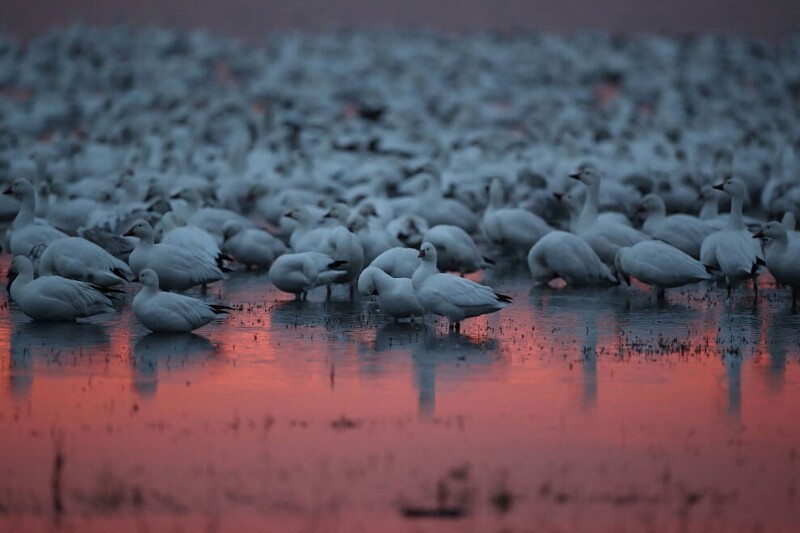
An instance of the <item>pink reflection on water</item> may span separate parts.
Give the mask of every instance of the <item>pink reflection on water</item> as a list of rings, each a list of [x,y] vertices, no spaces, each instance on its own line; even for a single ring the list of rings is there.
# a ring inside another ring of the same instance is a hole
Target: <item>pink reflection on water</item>
[[[0,503],[7,512],[0,522],[30,527],[53,524],[50,487],[55,443],[63,441],[65,522],[76,527],[122,522],[123,529],[219,524],[223,527],[260,527],[267,516],[272,527],[319,529],[441,527],[441,522],[407,521],[403,508],[435,508],[442,485],[451,499],[464,497],[470,528],[541,526],[545,529],[655,529],[720,530],[769,524],[769,530],[789,530],[795,522],[800,429],[795,422],[800,393],[798,316],[786,313],[787,301],[767,284],[755,309],[742,291],[732,303],[722,301],[722,290],[702,288],[672,293],[670,303],[660,307],[646,290],[538,290],[529,295],[528,279],[512,277],[495,285],[516,297],[510,309],[469,322],[462,336],[448,335],[442,323],[424,328],[390,324],[366,302],[324,302],[317,292],[308,303],[293,302],[269,288],[264,277],[235,276],[220,288],[223,300],[245,306],[225,323],[210,326],[191,336],[150,336],[131,317],[128,302],[119,314],[80,325],[32,325],[14,308],[0,307],[0,375],[5,383],[0,404]],[[505,487],[517,502],[505,516],[492,504],[492,495]]]

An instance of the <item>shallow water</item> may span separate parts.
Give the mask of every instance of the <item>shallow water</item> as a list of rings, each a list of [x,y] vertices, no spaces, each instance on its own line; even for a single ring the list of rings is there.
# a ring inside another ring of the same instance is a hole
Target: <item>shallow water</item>
[[[237,274],[209,291],[208,297],[243,306],[225,322],[207,326],[194,335],[151,335],[131,317],[129,297],[118,314],[98,317],[78,325],[34,325],[2,297],[0,323],[0,529],[164,529],[376,530],[585,530],[790,530],[797,525],[800,434],[800,316],[790,313],[787,291],[776,289],[765,276],[758,302],[742,287],[728,303],[722,289],[703,285],[668,292],[669,303],[660,305],[644,287],[592,290],[534,289],[525,272],[503,269],[486,273],[486,281],[515,298],[514,305],[499,313],[465,322],[460,336],[447,333],[445,324],[427,319],[427,327],[391,324],[368,300],[344,301],[344,291],[326,303],[323,290],[311,293],[309,302],[295,302],[269,285],[265,274]]]

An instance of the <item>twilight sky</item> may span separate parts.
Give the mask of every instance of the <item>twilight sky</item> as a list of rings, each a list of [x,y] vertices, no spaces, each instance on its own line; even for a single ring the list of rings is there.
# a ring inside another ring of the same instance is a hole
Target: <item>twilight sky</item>
[[[632,32],[666,31],[672,33],[709,31],[718,32],[738,32],[778,39],[800,28],[800,2],[796,0],[673,0],[669,2],[632,0],[295,0],[3,0],[0,4],[0,27],[20,37],[29,37],[50,27],[76,21],[94,24],[105,24],[122,21],[134,23],[158,23],[171,26],[202,27],[238,37],[257,39],[266,31],[277,29],[318,29],[353,26],[418,26],[451,30],[500,29],[530,29],[567,31],[585,28]]]

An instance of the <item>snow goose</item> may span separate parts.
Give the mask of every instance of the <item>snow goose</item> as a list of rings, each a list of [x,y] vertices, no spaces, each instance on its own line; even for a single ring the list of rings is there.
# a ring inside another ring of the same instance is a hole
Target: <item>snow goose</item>
[[[536,215],[524,209],[505,207],[505,193],[501,179],[494,178],[489,189],[489,203],[484,213],[481,225],[482,232],[487,241],[496,246],[510,250],[519,255],[527,253],[538,240],[552,229],[546,222]]]
[[[201,227],[190,225],[179,215],[173,212],[167,212],[162,217],[160,222],[162,232],[161,243],[181,247],[203,257],[205,261],[213,262],[222,269],[225,258],[215,237]]]
[[[449,323],[449,327],[457,332],[460,331],[460,323],[463,319],[499,311],[512,302],[510,297],[496,293],[489,287],[458,276],[439,272],[437,268],[437,249],[432,243],[424,242],[418,255],[422,261],[412,277],[412,286],[419,302],[427,311],[437,315],[446,317]]]
[[[535,282],[542,284],[547,283],[556,278],[561,278],[570,286],[586,286],[616,284],[616,279],[609,268],[597,255],[587,242],[574,234],[562,231],[553,231],[541,238],[530,250],[527,257],[528,267]]]
[[[410,278],[395,278],[378,268],[370,265],[360,274],[358,282],[358,289],[361,294],[368,295],[377,295],[379,307],[383,313],[392,317],[397,321],[402,318],[413,318],[424,314],[424,310],[417,298]]]
[[[477,229],[479,221],[478,216],[461,201],[444,197],[438,182],[432,175],[427,175],[423,181],[423,189],[416,204],[415,213],[427,221],[430,226],[441,225],[451,225],[456,226],[468,233],[472,233]]]
[[[569,215],[569,225],[570,231],[574,231],[586,199],[586,192],[585,188],[580,189],[574,188],[566,193],[558,192],[554,192],[553,196],[566,208]],[[606,221],[609,223],[616,223],[628,226],[632,226],[630,219],[625,214],[618,212],[604,212],[598,214],[598,221]]]
[[[403,244],[408,247],[419,248],[423,241],[423,235],[429,228],[427,221],[418,215],[409,214],[399,216],[389,221],[386,226],[386,230]]]
[[[464,274],[471,273],[488,266],[494,262],[483,257],[478,250],[472,238],[460,227],[451,225],[438,225],[432,227],[424,233],[423,240],[430,243],[436,247],[438,254],[438,268],[442,271],[455,271]]]
[[[237,262],[243,264],[248,268],[268,268],[278,257],[286,252],[286,246],[282,241],[264,230],[246,228],[240,223],[236,221],[227,221],[223,227],[223,234],[224,238],[223,251],[228,254]]]
[[[223,279],[223,273],[215,263],[196,253],[181,247],[169,244],[159,243],[154,243],[154,231],[152,227],[147,221],[139,220],[124,235],[138,237],[139,241],[130,256],[129,264],[133,273],[137,275],[146,268],[152,269],[157,273],[161,289],[168,290],[185,290],[198,285],[205,285]]]
[[[658,300],[663,301],[665,297],[665,289],[677,287],[714,278],[707,270],[704,265],[681,250],[665,242],[655,240],[641,242],[631,247],[624,247],[619,249],[615,258],[615,267],[617,271],[626,281],[630,286],[630,276],[646,284],[656,287]]]
[[[346,265],[341,261],[337,261],[325,254],[314,252],[301,252],[281,255],[273,263],[269,271],[269,280],[281,291],[295,294],[297,299],[306,299],[308,292],[317,286],[330,285],[347,273],[341,268]]]
[[[34,279],[33,274],[33,265],[26,256],[17,256],[11,262],[11,272],[16,276],[10,287],[11,296],[24,314],[37,321],[72,321],[82,317],[88,317],[107,312],[114,312],[111,300],[102,292],[100,287],[84,282],[56,276],[44,276]]]
[[[385,251],[372,261],[369,266],[379,268],[391,276],[397,278],[401,277],[410,279],[420,263],[417,250],[410,248],[396,247]]]
[[[713,186],[715,189],[724,191],[731,196],[731,209],[725,230],[719,231],[711,234],[703,241],[699,260],[707,267],[720,270],[726,281],[729,297],[734,284],[745,279],[752,278],[754,291],[757,296],[757,272],[759,264],[765,264],[759,241],[752,239],[750,232],[746,230],[742,215],[743,204],[747,196],[747,188],[744,182],[737,178],[730,178],[721,184]]]
[[[587,197],[579,217],[575,225],[574,232],[589,244],[601,260],[608,265],[613,266],[616,253],[619,248],[633,245],[639,242],[650,239],[647,235],[630,227],[610,221],[598,219],[598,207],[601,179],[600,173],[591,167],[587,167],[582,170],[569,176],[580,181],[587,187]]]
[[[696,259],[700,258],[700,250],[703,240],[714,231],[708,224],[696,217],[684,214],[666,215],[666,206],[662,198],[652,192],[643,198],[639,210],[647,215],[642,228],[643,232],[656,239],[667,243]]]
[[[370,263],[383,252],[401,245],[400,241],[395,238],[383,228],[370,224],[365,217],[357,213],[353,212],[348,217],[346,223],[347,229],[356,236],[361,244],[364,254],[364,263]]]
[[[169,197],[174,200],[178,199],[186,202],[185,214],[181,214],[188,224],[202,228],[213,236],[219,245],[222,241],[222,228],[225,223],[230,220],[235,220],[240,222],[246,227],[251,228],[255,225],[246,218],[230,210],[212,207],[202,207],[202,198],[200,194],[196,189],[190,188],[185,188]]]
[[[765,254],[766,267],[779,284],[791,287],[792,291],[792,309],[796,309],[798,293],[800,293],[800,239],[791,240],[782,224],[774,221],[766,224],[754,237],[766,239]]]
[[[66,237],[67,235],[45,222],[36,220],[35,216],[36,206],[36,194],[32,184],[26,179],[18,177],[3,193],[11,196],[20,201],[20,208],[11,226],[10,233],[9,249],[14,256],[21,255],[29,256],[35,248]]]
[[[118,259],[96,244],[80,237],[68,237],[51,242],[42,253],[38,263],[38,274],[42,276],[55,275],[76,280],[85,281],[103,287],[109,287],[125,283],[134,276],[128,265],[124,262]]]
[[[150,268],[142,270],[139,274],[138,279],[142,287],[133,300],[132,305],[134,316],[147,328],[155,332],[186,333],[205,325],[232,308],[226,306],[209,304],[198,299],[179,294],[160,291],[158,274]]]
[[[789,241],[798,240],[798,231],[796,231],[796,220],[795,216],[793,212],[788,211],[784,213],[781,222],[781,224],[787,233],[788,239]]]

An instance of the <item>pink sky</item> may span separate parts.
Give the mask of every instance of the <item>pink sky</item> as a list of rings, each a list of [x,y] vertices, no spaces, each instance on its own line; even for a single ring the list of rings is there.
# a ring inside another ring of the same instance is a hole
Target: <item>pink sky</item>
[[[270,29],[315,29],[348,26],[421,26],[452,30],[498,29],[503,30],[523,28],[566,31],[585,28],[635,32],[741,32],[777,39],[800,27],[800,2],[789,0],[674,0],[670,2],[631,0],[602,0],[591,2],[576,0],[547,1],[543,0],[300,0],[135,0],[3,0],[0,4],[0,23],[6,30],[22,37],[28,37],[51,27],[75,21],[97,24],[106,24],[120,21],[209,28],[215,31],[246,38],[257,38]]]

